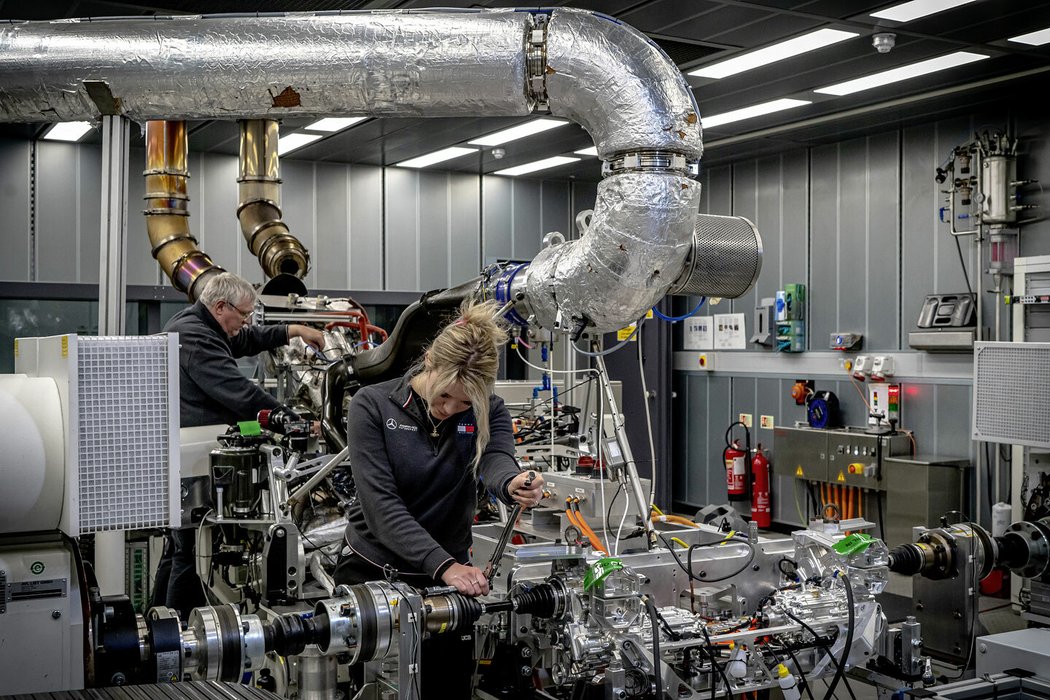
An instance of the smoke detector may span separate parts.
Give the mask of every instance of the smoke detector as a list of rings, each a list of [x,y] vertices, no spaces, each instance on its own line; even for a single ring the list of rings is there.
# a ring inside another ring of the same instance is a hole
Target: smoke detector
[[[889,53],[895,45],[896,36],[894,33],[884,32],[876,33],[872,36],[872,46],[881,54]]]
[[[491,150],[491,154],[494,159],[501,159],[505,156],[506,150],[498,147]]]

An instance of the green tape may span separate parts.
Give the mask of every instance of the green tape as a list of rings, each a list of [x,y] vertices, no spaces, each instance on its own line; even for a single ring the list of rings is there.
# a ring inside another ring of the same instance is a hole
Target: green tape
[[[620,559],[607,557],[598,560],[590,566],[585,575],[584,580],[584,590],[587,591],[601,582],[613,572],[623,569],[624,565]]]
[[[262,429],[260,423],[257,421],[242,421],[237,423],[240,434],[246,436],[262,435]]]
[[[847,536],[833,545],[833,549],[840,555],[845,556],[849,556],[864,551],[875,542],[874,538],[866,534],[860,533],[855,533]]]

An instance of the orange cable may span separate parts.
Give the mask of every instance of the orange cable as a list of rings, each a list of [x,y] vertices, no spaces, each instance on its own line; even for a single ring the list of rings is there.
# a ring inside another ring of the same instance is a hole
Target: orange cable
[[[594,549],[608,555],[608,551],[602,544],[600,539],[595,532],[589,525],[577,506],[575,511],[576,521],[582,532],[586,534]]]

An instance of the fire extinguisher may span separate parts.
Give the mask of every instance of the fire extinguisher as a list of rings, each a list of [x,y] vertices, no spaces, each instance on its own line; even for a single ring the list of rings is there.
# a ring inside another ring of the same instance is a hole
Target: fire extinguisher
[[[746,501],[748,497],[749,466],[750,446],[750,432],[746,432],[746,445],[742,448],[738,440],[731,440],[731,434],[734,427],[744,423],[736,422],[731,425],[726,433],[726,445],[723,451],[723,461],[726,471],[726,478],[728,497],[730,501]]]
[[[752,477],[751,506],[751,519],[761,528],[768,528],[771,524],[770,464],[760,444],[757,445],[751,461]]]

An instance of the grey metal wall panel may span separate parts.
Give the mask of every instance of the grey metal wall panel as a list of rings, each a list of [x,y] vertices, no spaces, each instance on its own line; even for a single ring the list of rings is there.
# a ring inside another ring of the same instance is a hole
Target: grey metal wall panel
[[[674,381],[676,396],[672,404],[672,413],[674,417],[675,433],[678,437],[674,446],[674,462],[672,466],[672,501],[692,503],[700,503],[705,495],[705,485],[698,485],[700,471],[693,468],[698,462],[697,453],[708,445],[706,413],[707,393],[707,377],[680,374],[675,376]]]
[[[449,215],[450,227],[450,284],[456,284],[475,277],[482,267],[481,252],[480,204],[480,177],[473,175],[450,173],[450,184],[451,202]]]
[[[4,222],[4,239],[5,254],[0,256],[0,281],[30,281],[30,275],[30,231],[29,204],[30,142],[0,139],[0,216]]]
[[[1019,159],[1018,169],[1020,178],[1037,180],[1041,183],[1050,182],[1050,142],[1046,135],[1047,128],[1045,110],[1038,110],[1032,114],[1026,114],[1017,119],[1016,132],[1021,143],[1022,155]],[[1019,241],[1020,256],[1050,255],[1050,221],[1044,220],[1036,223],[1023,226]],[[1021,195],[1021,203],[1039,208],[1020,213],[1023,220],[1045,216],[1050,209],[1050,193],[1044,184],[1024,186]]]
[[[219,267],[243,276],[251,282],[262,282],[263,276],[258,264],[247,250],[236,216],[238,197],[237,177],[238,173],[238,157],[228,155],[201,153],[198,174],[192,175],[201,181],[198,196],[200,215],[195,221],[191,218],[191,230],[198,239],[200,246]],[[246,263],[241,262],[242,251]]]
[[[758,217],[757,205],[758,191],[758,175],[760,167],[758,161],[752,161],[733,167],[733,210],[734,215],[746,217],[754,223]],[[741,298],[725,303],[715,308],[712,312],[723,313],[745,313],[745,323],[750,323],[751,311],[755,306],[753,289]]]
[[[386,183],[384,205],[385,210],[386,252],[386,290],[416,291],[419,287],[418,230],[419,222],[419,173],[411,169],[391,167],[386,169]]]
[[[494,259],[513,259],[513,224],[514,218],[513,179],[505,177],[485,176],[482,181],[483,219],[483,258],[486,264]]]
[[[345,164],[316,163],[316,221],[315,240],[310,247],[313,287],[320,289],[349,289],[349,259],[348,255],[349,235],[349,169]]]
[[[900,291],[900,214],[899,136],[896,131],[868,138],[868,192],[867,259],[867,292],[865,302],[867,306],[867,321],[864,344],[866,350],[894,350],[900,348],[898,305],[894,303]]]
[[[838,223],[840,187],[839,168],[839,149],[837,145],[814,148],[811,157],[811,222],[810,226],[811,252],[810,285],[808,289],[807,347],[816,347],[821,337],[827,338],[838,324],[839,254]]]
[[[575,218],[581,211],[593,208],[596,201],[597,191],[597,183],[582,183],[574,182],[571,186],[571,192],[570,215],[573,225],[573,236],[576,236],[575,225]]]
[[[152,255],[146,227],[144,209],[145,181],[141,174],[145,167],[145,150],[132,148],[129,152],[128,210],[128,223],[126,241],[126,264],[125,279],[127,284],[140,285],[169,284]],[[200,179],[192,176],[197,171],[193,169],[194,163],[191,157],[189,165],[191,169],[191,178],[188,183],[188,193],[190,197],[190,229],[196,234],[196,227],[200,222],[199,210],[193,210],[200,205],[195,200],[198,196]]]
[[[296,160],[287,160],[281,164],[281,177],[283,181],[281,193],[282,217],[292,234],[296,236],[309,251],[317,251],[316,230],[316,214],[319,202],[315,163]],[[263,282],[266,276],[243,242],[239,248],[242,273],[248,280]],[[315,271],[310,271],[304,279],[308,288],[317,287]]]
[[[384,169],[366,165],[352,165],[350,169],[350,211],[349,234],[350,275],[348,288],[358,290],[383,290],[383,231],[382,198]]]
[[[902,232],[901,285],[897,300],[901,308],[901,337],[906,340],[908,332],[914,329],[924,297],[936,288],[935,250],[939,239],[948,235],[937,220],[937,210],[940,204],[939,188],[930,174],[930,165],[938,163],[942,155],[936,140],[937,128],[935,124],[926,124],[903,130],[902,137],[901,190],[902,194],[901,211]]]
[[[702,168],[703,180],[703,189],[701,200],[700,211],[710,214],[725,215],[733,215],[734,187],[734,166],[727,165],[709,169]]]
[[[531,260],[539,250],[543,232],[541,224],[542,200],[542,180],[514,180],[513,185],[512,257],[519,260]]]
[[[38,164],[37,173],[36,228],[36,280],[48,282],[77,282],[78,267],[79,219],[77,214],[78,198],[78,145],[70,143],[39,141],[37,145]]]
[[[704,498],[698,502],[699,506],[714,503],[725,504],[728,499],[724,467],[721,461],[721,455],[724,444],[724,434],[729,424],[736,419],[732,399],[736,380],[726,377],[711,377],[708,381],[708,390],[706,411],[708,443],[699,451],[695,467],[700,473],[705,487]]]
[[[867,323],[867,283],[869,260],[867,248],[869,195],[868,185],[869,152],[867,139],[855,139],[839,145],[839,191],[837,219],[838,262],[837,313],[833,317],[821,312],[832,299],[817,295],[811,297],[810,303],[813,319],[811,326],[813,332],[808,348],[823,349],[828,347],[830,333],[842,330],[856,330],[864,334]]]
[[[775,260],[769,256],[765,256],[763,266],[778,264],[781,283],[796,282],[808,283],[809,227],[809,198],[808,151],[798,150],[784,155],[782,162],[782,227],[779,259]],[[760,229],[764,242],[766,233]]]
[[[450,286],[450,227],[451,189],[449,177],[446,173],[435,173],[420,171],[419,204],[420,219],[419,226],[419,292]]]
[[[782,168],[782,159],[778,157],[761,159],[758,163],[755,218],[748,217],[758,228],[763,241],[763,254],[764,264],[754,290],[748,297],[752,308],[757,306],[759,298],[774,297],[776,290],[782,289],[781,262],[783,258],[783,238],[784,232],[782,216],[783,207]],[[753,320],[753,314],[747,312],[746,321],[750,325]],[[746,308],[741,306],[737,310],[743,312]],[[756,330],[749,327],[749,334]]]
[[[77,207],[79,238],[78,268],[79,272],[77,282],[98,284],[100,268],[101,190],[101,180],[100,176],[102,164],[101,149],[96,146],[81,146],[78,151],[78,180]],[[134,203],[128,201],[128,215],[129,219],[136,214]],[[129,165],[129,177],[137,177],[138,171]]]
[[[571,232],[573,217],[570,213],[570,193],[571,183],[564,182],[542,181],[541,205],[542,209],[540,227],[541,235],[554,231],[560,232],[568,239]]]

